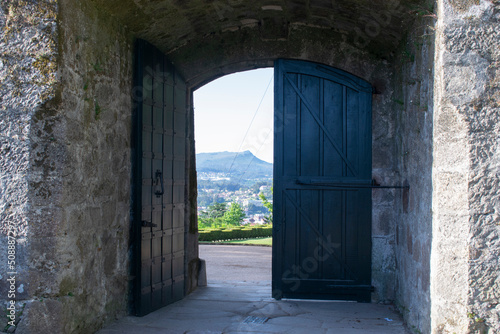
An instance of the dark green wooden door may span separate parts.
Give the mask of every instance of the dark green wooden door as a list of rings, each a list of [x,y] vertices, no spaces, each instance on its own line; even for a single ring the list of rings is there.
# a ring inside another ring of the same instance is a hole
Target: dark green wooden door
[[[275,137],[273,267],[273,297],[278,298],[304,298],[353,300],[369,302],[371,290],[371,174],[371,86],[364,81],[345,72],[319,64],[292,60],[277,60],[275,64]]]
[[[138,41],[136,51],[136,80],[133,92],[136,105],[135,122],[134,206],[133,217],[133,229],[135,256],[135,291],[134,298],[136,315],[144,315],[184,297],[184,241],[185,173],[186,159],[185,150],[187,138],[186,129],[186,86],[184,81],[172,65],[160,51],[145,41]]]

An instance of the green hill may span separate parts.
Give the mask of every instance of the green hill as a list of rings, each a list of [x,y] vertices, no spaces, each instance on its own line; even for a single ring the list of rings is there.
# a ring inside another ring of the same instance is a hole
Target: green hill
[[[273,173],[273,164],[263,161],[256,157],[249,151],[239,152],[241,153],[231,152],[200,153],[196,155],[197,173],[223,173],[227,176],[233,178],[241,177],[244,173],[244,177],[248,179],[252,178],[263,178],[272,177]]]

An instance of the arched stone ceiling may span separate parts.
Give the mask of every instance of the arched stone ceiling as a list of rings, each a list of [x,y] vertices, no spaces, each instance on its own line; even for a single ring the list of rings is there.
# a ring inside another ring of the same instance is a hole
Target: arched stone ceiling
[[[267,66],[272,66],[272,60],[278,57],[303,58],[306,47],[324,53],[337,48],[341,44],[347,44],[371,54],[375,57],[389,59],[404,36],[406,29],[417,15],[425,14],[430,6],[424,4],[425,0],[270,0],[252,1],[230,0],[92,0],[98,8],[105,11],[127,27],[138,37],[149,41],[165,52],[185,76],[196,85],[215,77],[212,70],[217,66],[221,75],[239,70]]]

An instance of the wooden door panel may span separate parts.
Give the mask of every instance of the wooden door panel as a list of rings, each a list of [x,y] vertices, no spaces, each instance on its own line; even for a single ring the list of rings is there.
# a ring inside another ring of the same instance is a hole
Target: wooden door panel
[[[139,99],[136,106],[135,143],[136,162],[134,168],[135,181],[134,188],[134,225],[136,258],[135,307],[137,315],[144,315],[183,297],[184,293],[184,215],[177,212],[175,207],[184,209],[185,191],[185,143],[187,139],[186,126],[186,86],[183,79],[160,51],[145,41],[138,41],[136,52],[136,86],[133,91],[138,91]]]
[[[371,191],[362,187],[370,184],[371,174],[371,86],[360,79],[341,71],[310,62],[286,60],[278,60],[275,64],[275,145],[273,263],[273,293],[275,297],[342,299],[369,301],[371,288]]]

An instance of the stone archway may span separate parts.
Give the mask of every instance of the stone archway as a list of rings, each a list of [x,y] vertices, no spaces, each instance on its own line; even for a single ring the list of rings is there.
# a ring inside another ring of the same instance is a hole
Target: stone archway
[[[130,233],[132,129],[134,41],[140,37],[159,47],[182,73],[191,90],[223,74],[265,66],[278,57],[321,62],[361,77],[375,87],[373,102],[373,178],[382,185],[409,183],[411,190],[404,196],[395,191],[374,192],[372,284],[376,287],[375,301],[396,301],[409,323],[424,332],[462,332],[483,327],[500,328],[498,321],[496,277],[500,248],[498,244],[498,180],[496,173],[498,94],[498,3],[485,0],[475,2],[439,0],[435,3],[412,0],[379,3],[372,1],[277,1],[249,2],[238,0],[194,1],[143,1],[95,0],[82,3],[69,0],[44,0],[28,2],[10,0],[2,2],[0,16],[2,45],[1,64],[2,197],[0,202],[3,234],[1,250],[7,254],[9,229],[16,231],[18,265],[16,301],[27,305],[18,331],[86,332],[125,313],[128,305]],[[190,210],[186,210],[188,291],[196,287],[196,243],[192,121],[191,117],[188,174]]]

